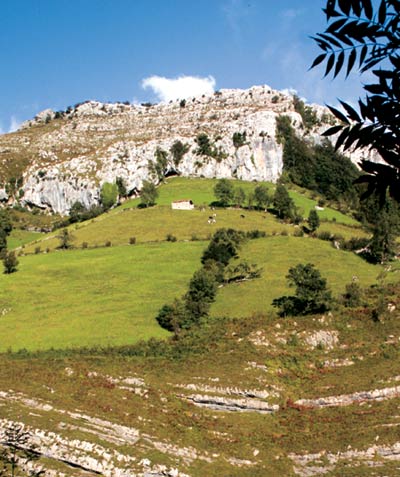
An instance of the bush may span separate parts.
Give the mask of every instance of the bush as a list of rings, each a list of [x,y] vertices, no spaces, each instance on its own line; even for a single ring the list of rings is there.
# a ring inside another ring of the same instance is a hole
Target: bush
[[[82,242],[82,249],[87,249],[88,247],[88,242]]]
[[[5,251],[3,255],[3,259],[4,271],[5,274],[9,274],[13,273],[17,271],[17,267],[19,263],[14,251]]]
[[[100,192],[100,200],[103,206],[106,210],[110,208],[116,203],[118,195],[118,188],[117,184],[113,183],[109,183],[107,182],[102,185]]]
[[[35,247],[34,252],[35,254],[39,254],[41,252],[41,248],[42,247],[39,246]]]
[[[305,315],[315,313],[319,313],[329,310],[332,299],[330,291],[326,288],[326,279],[322,278],[319,272],[312,263],[300,264],[289,269],[288,275],[286,277],[290,287],[295,287],[296,291],[295,295],[291,296],[283,296],[273,300],[272,305],[277,308],[280,316],[290,316]]]
[[[175,242],[177,241],[177,237],[169,233],[168,235],[167,233],[166,240],[166,241],[171,242]]]
[[[231,258],[237,257],[237,251],[245,236],[243,232],[232,229],[227,229],[223,228],[217,230],[211,240],[207,248],[204,252],[201,260],[203,264],[208,260],[214,260],[221,263],[226,266]]]
[[[141,198],[140,205],[142,207],[147,207],[155,205],[155,202],[158,196],[158,192],[154,184],[150,182],[145,180],[143,183],[142,188],[140,192],[140,200]]]
[[[266,237],[266,232],[261,230],[255,229],[254,230],[248,231],[246,233],[246,237],[250,239],[256,239]]]
[[[345,292],[342,296],[342,302],[345,307],[351,308],[360,306],[362,303],[362,290],[360,286],[357,282],[353,281],[345,286]]]
[[[111,247],[112,244],[111,241],[109,241],[109,240],[105,242],[105,247]]]
[[[225,207],[229,205],[233,201],[235,192],[232,184],[229,180],[225,179],[220,179],[216,184],[214,188],[214,194],[217,199],[221,205],[221,206]]]
[[[133,245],[136,244],[136,237],[132,237],[134,236],[130,237],[129,242],[129,244]]]
[[[317,238],[321,240],[327,241],[331,241],[333,237],[333,233],[332,235],[331,232],[327,231],[322,231],[317,234]]]
[[[303,237],[304,235],[304,231],[300,228],[296,228],[294,231],[293,236],[296,237]]]

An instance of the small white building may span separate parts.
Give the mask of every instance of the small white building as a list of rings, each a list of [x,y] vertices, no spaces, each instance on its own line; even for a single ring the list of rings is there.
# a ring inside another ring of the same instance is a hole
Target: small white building
[[[192,210],[194,209],[194,205],[191,199],[183,199],[183,200],[173,201],[171,204],[172,209],[181,210]]]

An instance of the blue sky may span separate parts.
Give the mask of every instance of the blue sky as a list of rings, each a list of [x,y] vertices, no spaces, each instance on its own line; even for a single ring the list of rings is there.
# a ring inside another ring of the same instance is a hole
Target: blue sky
[[[160,98],[151,87],[143,88],[142,81],[154,75],[171,79],[183,76],[214,77],[215,89],[228,88],[247,88],[253,85],[267,84],[277,89],[293,88],[310,102],[335,103],[337,97],[346,100],[354,100],[361,94],[360,79],[355,72],[348,80],[323,78],[323,68],[307,71],[313,59],[320,52],[308,36],[324,30],[325,20],[322,10],[325,0],[16,0],[1,0],[0,33],[0,133],[12,130],[22,121],[47,108],[58,110],[88,99],[104,101],[156,101]]]

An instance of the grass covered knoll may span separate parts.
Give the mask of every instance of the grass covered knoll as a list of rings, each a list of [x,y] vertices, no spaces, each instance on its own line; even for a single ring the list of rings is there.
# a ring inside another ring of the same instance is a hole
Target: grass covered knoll
[[[162,338],[168,334],[158,326],[154,318],[161,305],[185,291],[188,281],[198,266],[204,243],[192,242],[185,244],[174,244],[168,243],[61,252],[20,257],[19,272],[9,275],[0,274],[0,305],[3,312],[0,321],[0,351],[25,348],[30,350],[56,348],[117,345],[132,343],[153,337]]]
[[[240,260],[244,259],[264,269],[261,278],[250,281],[231,284],[220,289],[216,301],[211,309],[211,315],[216,316],[227,316],[246,317],[258,312],[264,312],[272,310],[271,303],[273,299],[285,294],[291,294],[293,290],[288,289],[285,276],[290,268],[300,263],[313,263],[320,271],[323,277],[327,279],[328,285],[336,296],[344,292],[345,284],[350,283],[353,276],[357,276],[361,285],[366,286],[375,282],[377,276],[383,269],[379,266],[369,264],[353,253],[340,251],[333,248],[331,243],[311,238],[300,238],[285,236],[276,236],[248,241],[243,247],[240,253]]]

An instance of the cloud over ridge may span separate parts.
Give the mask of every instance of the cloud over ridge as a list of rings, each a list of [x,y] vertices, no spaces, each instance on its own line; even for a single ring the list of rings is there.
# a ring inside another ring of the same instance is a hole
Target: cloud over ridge
[[[210,75],[206,77],[188,76],[183,75],[176,78],[168,78],[155,75],[142,80],[141,84],[143,89],[151,88],[161,102],[165,102],[172,101],[170,100],[185,99],[191,97],[200,96],[204,94],[213,94],[216,83],[216,81],[214,77]]]

